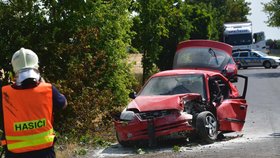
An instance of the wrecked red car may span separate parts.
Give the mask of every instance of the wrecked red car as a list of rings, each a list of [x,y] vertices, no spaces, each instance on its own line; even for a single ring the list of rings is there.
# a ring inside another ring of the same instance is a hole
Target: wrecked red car
[[[201,69],[210,70],[222,73],[225,76],[230,79],[231,79],[231,82],[237,82],[237,78],[230,77],[236,74],[237,74],[238,68],[232,56],[232,46],[221,42],[209,40],[186,40],[188,41],[183,41],[178,44],[173,63],[173,69]]]
[[[241,131],[243,127],[245,120],[247,108],[247,104],[245,99],[247,88],[247,76],[237,75],[238,77],[243,78],[244,83],[242,96],[240,95],[235,85],[220,73],[206,70],[168,70],[157,73],[150,77],[138,94],[132,92],[129,96],[133,99],[121,113],[115,117],[114,123],[118,142],[124,146],[128,146],[135,142],[144,140],[150,144],[154,144],[158,139],[165,138],[170,138],[178,136],[183,137],[189,137],[193,134],[197,134],[201,139],[207,143],[211,143],[216,140],[217,136],[220,132],[224,132]]]

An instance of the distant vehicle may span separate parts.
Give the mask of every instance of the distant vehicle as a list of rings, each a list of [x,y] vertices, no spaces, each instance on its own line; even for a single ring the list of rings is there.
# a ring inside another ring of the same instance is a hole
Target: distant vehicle
[[[238,51],[233,53],[232,55],[234,59],[238,66],[238,69],[242,68],[246,69],[249,67],[263,67],[267,69],[270,68],[276,68],[279,66],[280,62],[280,57],[272,56],[270,56],[265,53],[260,51],[256,51],[252,50],[253,51]]]
[[[221,73],[233,82],[237,82],[237,78],[232,78],[230,77],[236,74],[237,74],[237,66],[234,61],[231,55],[232,55],[232,46],[228,45],[228,44],[216,41],[208,40],[187,40],[189,41],[184,41],[179,43],[174,57],[173,65],[173,69],[193,69],[210,70],[215,71]]]
[[[215,141],[219,132],[226,132],[241,131],[245,122],[248,105],[245,98],[248,84],[248,79],[246,76],[236,75],[244,79],[244,86],[240,89],[243,95],[240,95],[236,86],[220,73],[204,70],[187,70],[169,70],[160,72],[155,74],[146,82],[141,91],[137,94],[134,92],[128,96],[133,99],[121,113],[117,114],[114,118],[114,124],[116,132],[116,136],[119,143],[123,146],[132,146],[137,142],[146,142],[152,145],[159,139],[187,138],[197,134],[205,143],[211,143]]]
[[[266,51],[266,43],[265,36],[264,32],[258,32],[253,34],[252,29],[252,23],[250,22],[235,22],[231,23],[226,23],[224,24],[223,41],[224,42],[233,46],[233,51],[242,50],[252,50]]]

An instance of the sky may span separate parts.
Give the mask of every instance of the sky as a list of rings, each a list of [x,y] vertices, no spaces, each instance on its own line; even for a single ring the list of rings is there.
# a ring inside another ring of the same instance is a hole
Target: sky
[[[247,15],[248,20],[252,22],[253,27],[253,31],[254,33],[257,32],[264,31],[266,39],[279,40],[280,38],[280,27],[268,27],[266,23],[264,22],[268,20],[267,14],[263,11],[263,5],[260,3],[267,3],[271,1],[269,0],[246,0],[244,1],[249,2],[251,3],[250,7],[251,9],[250,13],[252,14],[248,16]]]

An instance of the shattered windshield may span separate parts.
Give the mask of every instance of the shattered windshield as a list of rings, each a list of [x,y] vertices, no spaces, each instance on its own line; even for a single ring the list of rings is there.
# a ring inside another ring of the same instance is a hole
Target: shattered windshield
[[[165,76],[155,77],[148,81],[148,82],[143,89],[139,95],[142,96],[164,95],[172,95],[188,93],[197,93],[201,94],[202,98],[205,98],[203,75],[199,74],[191,74],[187,75],[183,75]]]
[[[221,68],[230,57],[229,56],[225,51],[213,48],[199,47],[189,47],[180,50],[176,53],[173,64],[174,69],[175,68],[195,68],[199,67],[204,68],[212,68],[217,69]]]

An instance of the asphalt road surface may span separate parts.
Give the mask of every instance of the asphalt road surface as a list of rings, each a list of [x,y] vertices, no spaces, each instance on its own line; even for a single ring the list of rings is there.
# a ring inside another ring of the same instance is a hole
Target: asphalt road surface
[[[95,150],[89,153],[86,157],[98,157],[102,158],[121,157],[137,157],[151,158],[156,157],[167,158],[171,157],[178,158],[184,157],[189,158],[207,157],[208,158],[249,158],[253,157],[264,158],[280,158],[280,68],[275,69],[253,68],[249,68],[246,70],[240,69],[238,73],[249,77],[249,81],[247,95],[248,108],[246,122],[242,132],[238,133],[233,133],[225,135],[225,139],[208,145],[204,145],[198,142],[191,142],[187,141],[179,142],[163,142],[157,147],[152,149],[150,148],[122,148],[119,144],[115,144],[107,148],[103,149]]]

